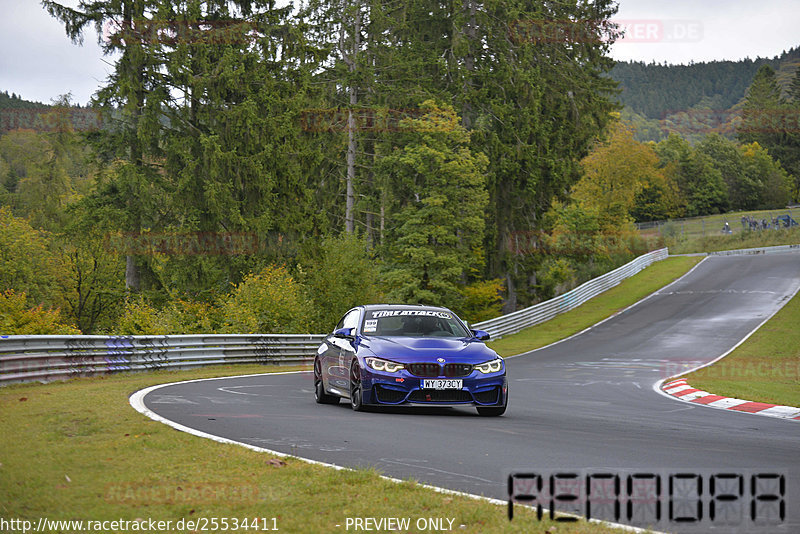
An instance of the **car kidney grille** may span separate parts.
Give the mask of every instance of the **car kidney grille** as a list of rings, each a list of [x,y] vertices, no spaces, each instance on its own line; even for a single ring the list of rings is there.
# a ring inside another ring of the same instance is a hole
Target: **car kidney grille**
[[[468,391],[464,390],[443,390],[422,389],[413,391],[407,399],[412,402],[472,402],[472,397]]]
[[[441,369],[439,365],[435,363],[413,363],[408,365],[409,372],[415,376],[426,377],[435,377],[440,376]]]
[[[472,371],[472,365],[467,364],[455,363],[445,364],[444,371],[444,375],[447,377],[461,377],[469,375]]]
[[[444,365],[443,367],[436,363],[414,363],[408,365],[408,369],[411,374],[422,377],[433,377],[444,376],[450,378],[468,376],[472,371],[472,365],[459,363],[452,363]]]

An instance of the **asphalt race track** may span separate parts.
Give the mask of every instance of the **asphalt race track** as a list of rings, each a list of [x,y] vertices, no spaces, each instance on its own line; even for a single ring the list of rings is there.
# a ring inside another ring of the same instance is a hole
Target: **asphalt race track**
[[[311,373],[243,377],[170,385],[151,392],[143,399],[147,408],[174,422],[236,441],[341,466],[374,466],[390,477],[413,478],[436,486],[503,499],[507,498],[506,476],[511,472],[560,471],[579,473],[586,469],[672,473],[697,472],[702,474],[750,472],[783,474],[786,478],[786,521],[763,531],[800,533],[800,422],[689,405],[657,394],[651,386],[658,381],[721,356],[778,309],[800,288],[800,253],[759,256],[709,257],[682,279],[608,321],[563,342],[507,360],[511,403],[505,417],[480,418],[474,409],[394,409],[378,413],[355,413],[344,401],[338,406],[314,404]],[[691,527],[662,523],[663,530],[680,531]],[[754,530],[749,526],[720,528],[719,532]]]

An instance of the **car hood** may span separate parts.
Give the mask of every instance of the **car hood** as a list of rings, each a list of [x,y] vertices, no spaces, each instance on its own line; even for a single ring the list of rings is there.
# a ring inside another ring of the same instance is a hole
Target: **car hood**
[[[435,362],[439,358],[443,358],[449,363],[468,363],[473,364],[482,363],[498,357],[496,353],[482,342],[473,339],[441,338],[387,337],[362,337],[361,348],[375,356],[400,363],[409,363],[425,361]]]

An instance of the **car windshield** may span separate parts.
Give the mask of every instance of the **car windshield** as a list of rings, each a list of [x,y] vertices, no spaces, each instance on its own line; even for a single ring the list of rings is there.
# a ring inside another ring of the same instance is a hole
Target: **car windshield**
[[[443,310],[414,310],[379,309],[375,310],[368,310],[365,314],[362,326],[362,332],[366,335],[389,337],[395,336],[410,337],[454,337],[459,338],[470,337],[471,334],[453,313]]]

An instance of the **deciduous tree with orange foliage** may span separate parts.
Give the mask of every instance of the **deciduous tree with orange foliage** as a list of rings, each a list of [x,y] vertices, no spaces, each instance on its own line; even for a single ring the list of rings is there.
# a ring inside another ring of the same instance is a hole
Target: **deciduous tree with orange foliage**
[[[614,232],[633,220],[650,220],[654,218],[668,218],[680,214],[681,201],[678,188],[659,166],[659,158],[650,144],[644,144],[635,140],[633,130],[625,123],[617,122],[608,140],[596,147],[581,163],[585,176],[572,188],[572,198],[588,209],[595,211],[600,217],[602,232]]]

